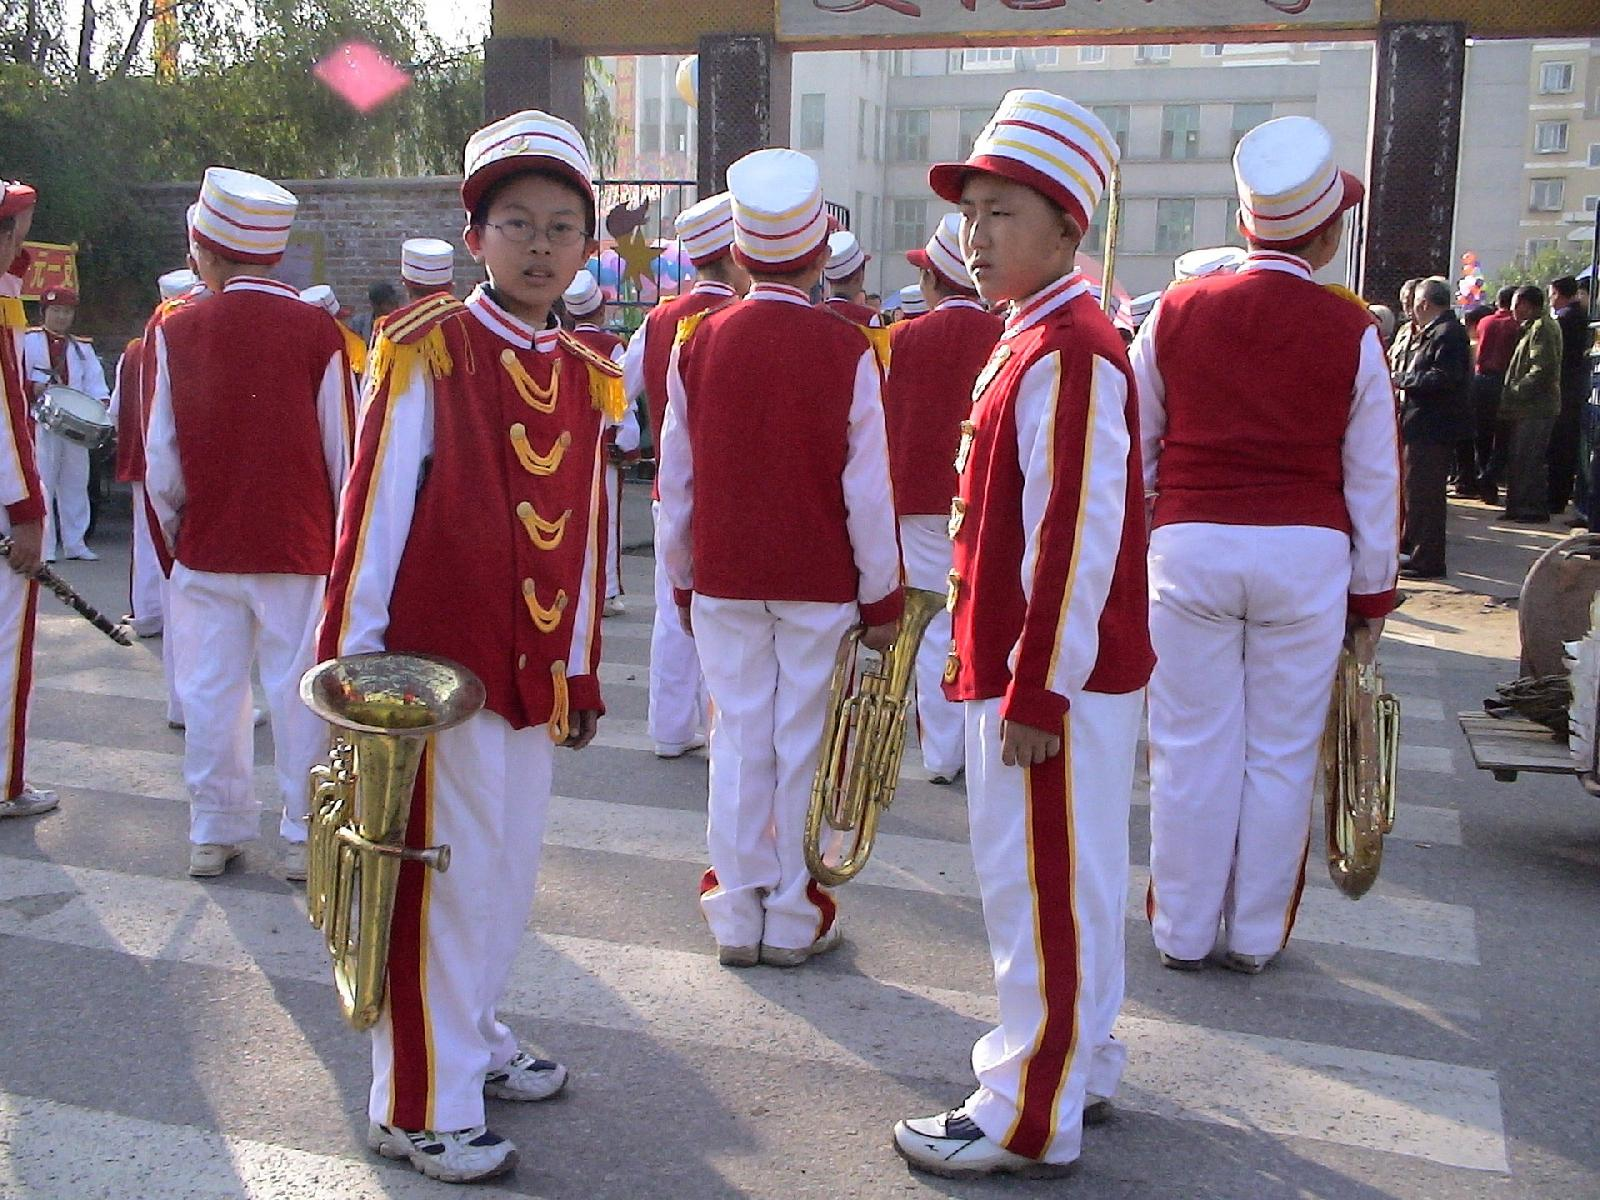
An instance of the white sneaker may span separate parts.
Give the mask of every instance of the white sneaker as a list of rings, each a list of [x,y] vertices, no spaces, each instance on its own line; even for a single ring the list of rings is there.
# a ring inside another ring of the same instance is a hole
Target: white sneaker
[[[188,874],[193,877],[214,877],[222,875],[230,862],[241,854],[242,848],[237,845],[204,843],[191,845]]]
[[[770,946],[764,943],[760,946],[760,962],[766,965],[783,968],[797,967],[812,958],[836,948],[842,941],[842,930],[836,918],[828,929],[808,947],[796,949]]]
[[[964,772],[964,767],[958,767],[951,771],[932,773],[928,782],[935,785],[946,786],[953,784],[963,776]]]
[[[494,1177],[509,1171],[517,1164],[517,1150],[513,1143],[481,1126],[457,1131],[405,1131],[372,1121],[367,1136],[369,1148],[389,1159],[409,1161],[414,1168],[429,1178],[450,1183],[470,1182]]]
[[[720,965],[729,967],[740,968],[755,966],[761,959],[762,948],[759,944],[749,945],[726,945],[718,943],[718,960]]]
[[[656,757],[664,759],[676,759],[702,748],[706,745],[705,737],[698,735],[685,743],[668,743],[656,742],[653,747]]]
[[[58,798],[55,792],[36,788],[26,784],[16,797],[0,801],[0,819],[12,817],[24,817],[38,815],[52,810],[58,807]]]
[[[1227,951],[1221,961],[1222,965],[1231,970],[1249,975],[1259,975],[1275,958],[1277,954],[1249,955]]]
[[[996,1174],[1009,1174],[1031,1178],[1056,1178],[1070,1173],[1076,1164],[1048,1164],[1016,1154],[990,1140],[961,1107],[934,1116],[900,1121],[894,1126],[894,1142],[897,1152],[914,1168],[945,1178],[960,1178]]]
[[[81,549],[67,554],[67,558],[71,560],[88,561],[98,561],[99,557],[97,553],[86,547]]]
[[[283,860],[283,873],[286,880],[292,882],[304,882],[307,877],[307,845],[303,842],[291,842],[286,844]]]
[[[625,601],[621,595],[607,598],[603,604],[602,616],[608,618],[627,614],[627,609]]]
[[[518,1101],[543,1101],[554,1097],[564,1089],[568,1079],[568,1071],[565,1066],[551,1060],[539,1059],[519,1050],[505,1066],[487,1073],[484,1088],[485,1095],[494,1099]]]

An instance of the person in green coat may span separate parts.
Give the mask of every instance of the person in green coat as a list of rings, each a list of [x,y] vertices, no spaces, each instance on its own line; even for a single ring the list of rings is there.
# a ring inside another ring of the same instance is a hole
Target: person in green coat
[[[1508,365],[1499,408],[1500,419],[1510,424],[1505,519],[1519,522],[1544,523],[1550,519],[1547,448],[1560,408],[1562,337],[1558,324],[1548,315],[1543,289],[1532,285],[1519,288],[1514,296],[1512,311],[1522,330]]]

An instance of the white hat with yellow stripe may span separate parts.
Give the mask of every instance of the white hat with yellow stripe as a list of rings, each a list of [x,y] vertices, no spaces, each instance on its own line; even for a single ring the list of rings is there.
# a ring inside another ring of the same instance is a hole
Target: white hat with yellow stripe
[[[728,168],[727,179],[732,199],[735,256],[752,271],[782,274],[803,270],[826,251],[829,227],[818,167],[809,156],[789,148],[760,149],[739,159]]]
[[[866,266],[871,257],[864,252],[855,234],[847,230],[838,230],[828,236],[829,257],[824,267],[824,277],[832,282],[846,280]]]
[[[1086,231],[1120,154],[1111,131],[1088,109],[1064,97],[1043,90],[1021,89],[1008,92],[976,140],[966,162],[937,164],[930,169],[930,187],[950,203],[959,203],[966,177],[973,172],[991,173],[1031,187],[1061,207],[1082,231]]]
[[[605,296],[592,273],[585,269],[580,269],[576,273],[572,282],[563,294],[562,299],[567,312],[574,318],[589,316],[603,308],[605,301]]]
[[[438,238],[406,238],[401,247],[401,272],[403,280],[416,285],[432,287],[451,284],[453,277],[454,250],[450,243]]]
[[[1334,161],[1332,136],[1324,126],[1308,116],[1288,116],[1268,121],[1247,132],[1234,150],[1233,165],[1240,203],[1239,220],[1243,232],[1252,242],[1271,249],[1299,245],[1324,230],[1346,210],[1360,202],[1365,190],[1358,178],[1339,169]]]
[[[734,241],[732,199],[729,193],[723,192],[700,201],[679,213],[675,220],[675,227],[682,250],[696,267],[705,266],[729,254]]]
[[[206,169],[191,224],[191,236],[196,244],[229,260],[254,264],[275,264],[285,252],[298,205],[296,197],[278,184],[259,175],[224,167],[211,167]]]
[[[945,286],[958,291],[975,292],[975,285],[966,268],[960,248],[961,215],[952,213],[943,216],[924,248],[907,251],[906,258],[913,266],[934,272]]]

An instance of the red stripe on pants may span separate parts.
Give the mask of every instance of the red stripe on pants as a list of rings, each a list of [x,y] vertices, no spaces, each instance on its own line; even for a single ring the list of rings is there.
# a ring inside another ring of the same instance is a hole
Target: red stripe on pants
[[[806,889],[807,899],[819,909],[820,919],[815,937],[819,939],[834,925],[837,913],[837,903],[817,880],[813,879],[808,882]]]
[[[30,580],[26,584],[21,633],[17,661],[17,676],[13,694],[12,741],[10,761],[7,766],[5,799],[13,799],[20,795],[25,785],[25,747],[28,704],[31,694],[34,643],[39,587],[37,582]]]
[[[428,1128],[433,1076],[427,1021],[426,990],[426,911],[429,869],[420,862],[408,860],[401,865],[390,932],[387,1000],[392,1023],[393,1069],[391,1123],[400,1129],[419,1130]],[[429,845],[433,750],[431,743],[423,756],[414,789],[404,844],[416,850]]]

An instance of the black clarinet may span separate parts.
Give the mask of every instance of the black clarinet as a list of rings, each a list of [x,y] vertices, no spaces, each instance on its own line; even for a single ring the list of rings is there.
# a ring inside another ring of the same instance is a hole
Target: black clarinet
[[[132,646],[134,641],[132,634],[125,625],[113,622],[61,578],[47,565],[41,564],[30,577],[43,585],[110,639],[124,646]],[[12,551],[12,541],[9,536],[0,533],[0,555],[9,561]]]

